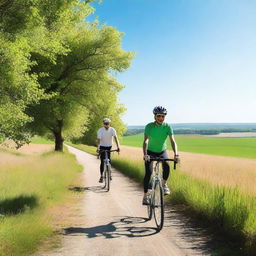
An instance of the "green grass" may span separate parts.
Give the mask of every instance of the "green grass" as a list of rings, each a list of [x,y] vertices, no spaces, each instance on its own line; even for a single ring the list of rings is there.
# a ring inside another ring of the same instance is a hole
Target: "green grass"
[[[74,147],[81,150],[94,155],[97,155],[96,148],[95,146],[91,146],[82,144],[73,144],[70,142],[66,143],[66,144]]]
[[[53,228],[51,222],[51,216],[49,216],[49,209],[61,203],[65,202],[69,193],[68,186],[72,184],[82,168],[77,164],[74,156],[67,153],[58,153],[52,152],[39,156],[17,156],[17,159],[7,165],[0,165],[0,255],[15,255],[19,256],[26,255],[31,255],[36,249],[39,244],[47,237],[53,235]],[[5,151],[4,157],[8,157]],[[15,156],[11,155],[12,159]]]
[[[38,144],[54,144],[54,143],[53,141],[43,137],[38,136],[34,136],[31,140],[31,143]]]
[[[191,135],[175,135],[175,139],[178,146],[179,151],[198,153],[208,154],[215,155],[230,156],[248,158],[256,158],[256,138],[219,138],[207,137]],[[120,142],[124,145],[138,147],[142,147],[143,139],[144,135],[142,134],[131,136],[124,136]],[[168,149],[171,149],[169,141],[168,143]]]

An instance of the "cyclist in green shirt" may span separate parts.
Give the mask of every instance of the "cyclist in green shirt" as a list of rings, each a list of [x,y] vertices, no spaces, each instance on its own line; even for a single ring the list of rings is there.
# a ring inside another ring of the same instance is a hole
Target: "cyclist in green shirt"
[[[174,154],[174,158],[178,163],[179,157],[176,143],[174,139],[173,131],[170,125],[164,122],[167,111],[164,107],[160,106],[156,106],[153,110],[155,121],[150,123],[146,125],[144,133],[143,151],[144,155],[145,165],[144,190],[143,204],[146,205],[150,203],[149,201],[148,188],[149,183],[152,172],[152,165],[153,163],[149,161],[150,157],[157,157],[168,158],[166,150],[166,140],[169,135],[171,144]],[[170,194],[170,191],[167,185],[167,180],[169,176],[170,171],[170,167],[167,162],[163,162],[163,186],[165,195]]]

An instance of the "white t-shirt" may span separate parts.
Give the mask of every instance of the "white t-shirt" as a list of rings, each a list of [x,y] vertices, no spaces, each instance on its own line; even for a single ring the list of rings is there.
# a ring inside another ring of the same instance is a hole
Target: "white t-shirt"
[[[100,139],[100,146],[108,147],[112,146],[112,145],[113,139],[112,141],[113,136],[116,136],[116,131],[113,127],[109,127],[107,130],[105,127],[103,127],[99,129],[97,133],[97,138]]]

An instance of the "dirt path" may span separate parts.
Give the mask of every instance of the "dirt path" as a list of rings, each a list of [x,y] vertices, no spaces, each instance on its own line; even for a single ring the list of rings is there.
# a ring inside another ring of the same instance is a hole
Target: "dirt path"
[[[146,221],[146,208],[141,204],[142,196],[142,189],[135,183],[118,172],[113,169],[113,179],[110,192],[104,192],[99,185],[98,181],[99,175],[99,161],[93,156],[76,149],[69,147],[70,152],[74,153],[77,157],[78,162],[83,165],[85,170],[82,176],[82,183],[84,187],[73,189],[85,191],[83,198],[70,217],[69,224],[63,230],[61,247],[51,252],[40,253],[40,256],[53,256],[57,255],[70,256],[86,255],[101,256],[115,255],[118,256],[135,255],[160,256],[164,255],[181,256],[187,255],[191,256],[198,255],[211,255],[208,249],[207,240],[199,229],[191,228],[174,209],[166,209],[165,223],[163,230],[159,233],[156,232],[154,221]]]

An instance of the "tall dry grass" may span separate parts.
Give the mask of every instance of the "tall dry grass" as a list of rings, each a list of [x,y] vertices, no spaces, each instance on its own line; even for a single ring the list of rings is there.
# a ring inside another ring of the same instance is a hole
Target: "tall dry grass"
[[[256,160],[252,159],[208,155],[192,153],[180,152],[181,161],[180,166],[180,171],[192,177],[197,179],[206,181],[212,184],[222,186],[235,188],[239,188],[242,192],[249,195],[256,196]],[[136,160],[142,160],[143,156],[142,149],[134,147],[122,146],[121,156]],[[172,157],[173,153],[169,150],[169,156]]]

